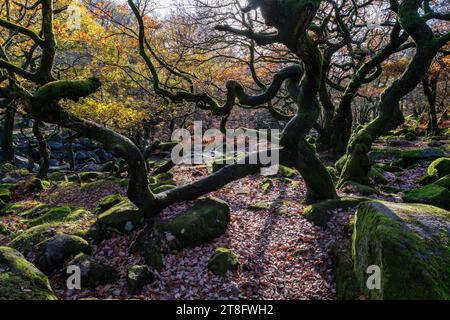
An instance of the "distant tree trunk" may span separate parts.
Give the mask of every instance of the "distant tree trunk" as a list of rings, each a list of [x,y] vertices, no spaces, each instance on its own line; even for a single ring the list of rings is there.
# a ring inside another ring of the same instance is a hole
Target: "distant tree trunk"
[[[4,155],[4,158],[5,162],[14,163],[14,155],[15,149],[14,151],[13,137],[14,123],[16,111],[12,108],[7,108],[5,113],[4,126],[3,130],[4,132],[4,142],[2,147]]]
[[[33,126],[33,132],[38,142],[38,146],[40,158],[40,165],[39,170],[36,176],[40,179],[47,179],[49,167],[49,162],[50,154],[46,138],[45,137],[42,133],[40,128],[44,125],[41,121],[35,120]]]
[[[428,124],[427,131],[428,135],[433,136],[437,136],[441,134],[439,129],[436,108],[436,99],[437,91],[438,75],[430,80],[428,76],[424,78],[422,82],[424,93],[427,98],[428,102]]]

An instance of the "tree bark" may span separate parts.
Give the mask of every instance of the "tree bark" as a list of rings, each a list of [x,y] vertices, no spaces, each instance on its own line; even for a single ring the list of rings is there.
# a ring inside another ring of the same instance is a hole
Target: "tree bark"
[[[40,166],[37,175],[38,179],[47,179],[49,167],[49,162],[50,154],[49,149],[46,138],[45,138],[40,129],[44,124],[40,121],[35,119],[33,126],[33,132],[38,142],[38,146],[40,158]]]

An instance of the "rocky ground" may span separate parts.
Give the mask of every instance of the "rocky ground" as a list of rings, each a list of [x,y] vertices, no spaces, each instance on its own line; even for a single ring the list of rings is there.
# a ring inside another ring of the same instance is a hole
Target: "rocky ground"
[[[49,274],[50,283],[59,299],[99,298],[104,299],[336,299],[336,287],[333,262],[331,255],[332,246],[346,237],[348,224],[352,222],[355,211],[354,207],[346,209],[336,208],[331,211],[332,215],[325,229],[310,222],[304,214],[305,207],[300,203],[305,195],[305,185],[299,174],[288,178],[280,175],[271,179],[269,187],[264,187],[264,177],[252,176],[232,183],[211,195],[227,202],[231,209],[231,219],[226,232],[212,241],[195,247],[176,251],[167,248],[163,250],[164,268],[155,274],[156,280],[136,293],[129,292],[127,284],[127,273],[132,266],[145,264],[140,255],[130,253],[130,248],[142,230],[137,230],[129,235],[118,235],[96,244],[91,244],[92,256],[100,262],[117,270],[118,276],[115,282],[89,289],[73,290],[66,289],[64,267]],[[101,199],[110,194],[125,194],[126,188],[123,182],[113,179],[94,179],[81,185],[77,182],[52,182],[50,186],[39,192],[14,194],[14,201],[37,201],[54,206],[68,204],[81,206],[91,212],[76,220],[80,229],[88,229],[95,221],[97,216],[93,212]],[[376,194],[366,195],[371,198],[399,202],[407,191],[420,187],[420,182],[433,158],[424,158],[397,173],[387,171],[382,173],[386,181],[374,184]],[[448,140],[436,141],[393,139],[382,141],[373,148],[380,154],[375,154],[376,162],[386,164],[397,158],[388,152],[392,150],[408,150],[428,148],[430,144],[448,149]],[[220,247],[229,248],[238,256],[239,267],[234,271],[228,271],[224,277],[213,274],[208,268],[208,263],[215,250]],[[13,233],[9,235],[0,235],[0,246],[5,245],[28,229],[29,225],[17,214],[0,216],[0,223]],[[181,185],[208,174],[205,168],[180,167],[173,170],[176,184]],[[163,219],[168,220],[184,212],[192,203],[184,203],[167,208],[162,214]],[[352,195],[361,195],[357,188],[350,186],[339,191],[341,196]],[[386,193],[386,186],[392,187]]]

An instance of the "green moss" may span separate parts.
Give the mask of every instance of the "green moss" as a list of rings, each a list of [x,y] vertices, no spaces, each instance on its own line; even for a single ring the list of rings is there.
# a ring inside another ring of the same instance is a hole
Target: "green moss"
[[[37,268],[27,261],[20,253],[13,249],[5,247],[0,247],[0,270],[3,270],[0,273],[0,300],[56,300],[57,298],[52,289],[46,276],[40,272]]]
[[[434,177],[437,178],[441,178],[445,176],[450,174],[450,158],[439,158],[431,163],[428,168],[427,171],[428,176]]]
[[[286,166],[280,165],[279,168],[281,175],[286,178],[292,178],[296,176],[297,175],[297,171],[294,169],[290,168]]]
[[[84,182],[91,182],[97,180],[101,178],[106,177],[105,173],[101,172],[83,172],[79,173],[80,180]]]
[[[347,181],[343,183],[341,188],[364,195],[370,195],[379,193],[377,191],[377,190],[367,185],[362,184],[352,181]]]
[[[127,198],[119,194],[113,194],[101,199],[94,212],[96,214],[100,214],[106,211],[116,205],[126,200]]]
[[[420,160],[431,159],[439,158],[444,156],[444,152],[441,149],[437,148],[424,148],[420,149],[415,149],[403,151],[402,150],[401,155],[403,162],[407,165],[409,165],[415,162]]]
[[[34,178],[29,182],[28,186],[28,190],[41,191],[45,190],[49,188],[51,184],[49,181],[42,180],[38,178]]]
[[[261,182],[261,186],[263,193],[267,194],[273,186],[273,183],[272,179],[268,178],[266,178]]]
[[[307,220],[321,227],[326,228],[328,222],[331,218],[334,210],[341,209],[346,210],[350,208],[356,207],[360,202],[369,200],[368,198],[358,197],[343,197],[339,199],[328,200],[314,204],[313,204],[305,208],[304,213]]]
[[[28,221],[27,224],[32,227],[43,224],[57,222],[77,221],[83,217],[89,215],[89,212],[84,209],[74,207],[65,205],[63,206],[59,206],[50,208],[49,210],[44,212],[38,217]]]
[[[346,154],[340,158],[335,164],[336,170],[337,168],[338,173],[341,173],[345,164],[347,161],[348,155]]]
[[[222,234],[226,231],[230,218],[230,209],[227,203],[221,200],[213,198],[206,198],[201,200],[185,212],[168,221],[162,222],[160,226],[161,231],[169,234],[173,237],[167,239],[169,246],[173,249],[181,249],[185,247],[194,247],[214,239]]]
[[[57,224],[43,224],[45,225],[40,225],[29,229],[24,232],[12,240],[8,245],[10,247],[15,249],[19,251],[23,254],[27,256],[33,250],[34,246],[38,244],[46,239],[50,238],[58,232],[56,230]]]
[[[352,254],[354,263],[354,270],[362,291],[371,299],[450,299],[450,244],[448,232],[450,225],[450,212],[428,205],[378,202],[373,201],[361,204],[357,211],[353,236]],[[366,286],[367,275],[365,270],[372,265],[381,267],[381,290],[368,290]]]
[[[436,181],[435,184],[445,188],[448,189],[450,189],[450,174],[449,174]]]
[[[413,203],[417,203],[428,204],[432,205],[446,209],[450,209],[450,191],[444,187],[434,183],[435,184],[430,184],[418,189],[413,190],[406,193],[402,199],[406,202]]]
[[[236,254],[232,250],[225,248],[221,247],[216,250],[209,260],[208,267],[213,273],[222,277],[226,275],[227,271],[235,271],[238,267],[238,258]]]
[[[47,207],[44,203],[36,201],[30,201],[26,200],[28,201],[21,201],[7,204],[0,212],[1,214],[8,215],[18,215],[25,218],[33,217],[37,216],[37,212]]]
[[[266,210],[270,209],[270,204],[264,201],[257,201],[259,202],[250,203],[248,206],[249,209],[256,210]]]
[[[144,219],[143,215],[134,204],[127,200],[119,203],[99,215],[96,222],[91,228],[88,235],[98,242],[117,234],[129,234],[141,226],[142,226]]]

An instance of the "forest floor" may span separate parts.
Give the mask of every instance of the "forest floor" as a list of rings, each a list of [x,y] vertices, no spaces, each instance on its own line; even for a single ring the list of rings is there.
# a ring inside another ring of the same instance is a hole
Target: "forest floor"
[[[265,193],[261,186],[264,177],[254,175],[229,184],[210,195],[227,201],[231,209],[231,221],[227,232],[210,243],[176,252],[168,250],[164,251],[164,268],[157,276],[157,281],[147,286],[138,296],[128,293],[126,279],[128,269],[134,265],[142,263],[142,258],[128,253],[133,241],[138,235],[138,231],[130,236],[118,236],[104,241],[98,246],[93,245],[93,256],[100,261],[115,268],[120,273],[120,280],[114,284],[99,286],[95,289],[65,290],[65,275],[62,270],[55,271],[49,278],[56,293],[62,299],[96,298],[103,299],[314,299],[334,299],[336,295],[332,263],[330,252],[332,245],[342,237],[349,222],[353,219],[354,210],[336,210],[326,229],[319,228],[306,220],[303,214],[304,207],[301,203],[306,191],[303,179],[298,175],[289,179],[280,176],[272,179],[273,186]],[[57,186],[37,194],[24,196],[31,200],[54,204],[76,204],[93,211],[100,199],[110,194],[117,193],[125,194],[125,187],[109,180],[93,186]],[[240,265],[238,270],[223,277],[212,274],[207,267],[210,256],[219,247],[231,248],[238,256]],[[406,190],[417,187],[419,179],[423,176],[430,161],[420,161],[398,175],[386,174],[390,186]],[[198,179],[199,173],[206,177],[208,173],[204,167],[177,167],[173,172],[178,186]],[[404,141],[393,147],[383,142],[375,147],[382,149],[397,148],[405,149],[429,146],[425,140]],[[13,227],[19,232],[26,229],[17,216],[2,216],[0,220],[4,225]],[[166,219],[183,212],[192,202],[172,206],[163,211],[162,218]],[[380,193],[369,197],[397,202],[401,202],[401,194]],[[87,227],[96,219],[93,214],[78,223]],[[351,195],[353,190],[339,190],[339,195]],[[6,244],[10,239],[0,235],[0,245]]]

